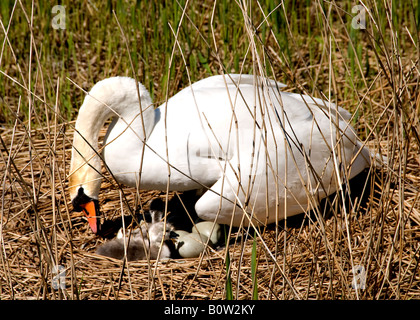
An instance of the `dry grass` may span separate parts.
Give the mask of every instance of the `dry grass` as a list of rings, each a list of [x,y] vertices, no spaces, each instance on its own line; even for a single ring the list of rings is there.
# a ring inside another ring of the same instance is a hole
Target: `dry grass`
[[[319,52],[311,53],[312,49],[295,36],[296,43],[291,43],[292,61],[281,55],[276,38],[268,33],[263,45],[259,42],[250,25],[244,24],[244,38],[254,42],[254,59],[241,57],[244,65],[252,65],[254,72],[275,74],[289,84],[292,91],[302,90],[318,96],[325,92],[334,93],[331,98],[356,114],[354,122],[361,138],[371,148],[388,157],[388,165],[370,168],[369,190],[364,200],[356,199],[344,211],[340,194],[332,198],[332,210],[326,219],[317,214],[304,214],[261,231],[261,237],[257,237],[256,255],[253,259],[253,238],[245,239],[241,229],[231,237],[240,236],[236,243],[219,251],[211,251],[196,259],[183,259],[164,262],[145,261],[124,263],[95,255],[93,250],[102,240],[91,234],[84,217],[72,211],[66,184],[74,122],[68,122],[59,107],[62,83],[56,86],[55,96],[47,99],[39,93],[44,88],[41,74],[37,75],[32,95],[14,83],[22,81],[15,76],[17,68],[1,66],[2,74],[8,82],[8,92],[14,92],[16,99],[11,101],[9,111],[15,124],[0,127],[1,218],[0,237],[0,299],[224,299],[230,293],[227,285],[231,280],[233,299],[251,299],[255,283],[259,299],[420,299],[420,123],[420,107],[418,57],[418,39],[406,29],[401,36],[406,45],[397,42],[393,23],[382,31],[375,30],[375,4],[370,2],[371,15],[362,43],[370,48],[363,63],[356,56],[353,71],[347,55],[353,51],[349,34],[326,18]],[[155,196],[166,197],[162,192],[141,192],[128,188],[120,189],[109,179],[103,183],[100,198],[102,211],[109,218],[126,214],[139,203],[145,204]],[[352,288],[353,267],[359,265],[366,269],[366,289]],[[66,267],[66,289],[53,289],[54,268],[57,264]],[[222,69],[221,57],[230,53],[213,51],[207,67],[214,71]],[[185,70],[180,48],[175,48],[174,53],[180,61],[176,75],[178,85]],[[214,46],[220,45],[219,30],[213,30]],[[23,106],[32,111],[29,117],[19,116]],[[75,73],[70,76],[79,83],[84,80]],[[227,254],[230,262],[229,273],[226,266]],[[256,263],[256,277],[252,270],[252,263]],[[317,62],[306,65],[307,58]],[[348,76],[354,71],[354,83]],[[327,8],[332,11],[338,9],[333,5]],[[206,13],[212,14],[212,3]],[[30,71],[22,70],[22,78]],[[319,10],[317,1],[312,10]],[[122,40],[119,48],[126,48]],[[39,62],[33,50],[35,63]],[[370,73],[365,70],[368,61]],[[163,88],[159,96],[165,96]]]

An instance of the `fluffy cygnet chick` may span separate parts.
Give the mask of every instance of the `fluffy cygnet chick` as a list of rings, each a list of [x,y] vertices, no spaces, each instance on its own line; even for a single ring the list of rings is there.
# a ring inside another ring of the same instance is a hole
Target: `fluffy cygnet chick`
[[[139,228],[132,231],[130,237],[126,236],[124,237],[122,232],[120,230],[116,238],[105,243],[97,248],[96,253],[101,255],[123,260],[126,251],[128,261],[141,260],[147,259],[148,257],[152,260],[161,259],[167,259],[171,257],[174,251],[174,246],[172,242],[167,240],[175,239],[178,235],[173,231],[173,227],[169,222],[161,221],[163,215],[163,211],[151,209],[150,212],[151,218],[151,222],[149,223],[142,221]],[[153,208],[152,203],[150,208]]]

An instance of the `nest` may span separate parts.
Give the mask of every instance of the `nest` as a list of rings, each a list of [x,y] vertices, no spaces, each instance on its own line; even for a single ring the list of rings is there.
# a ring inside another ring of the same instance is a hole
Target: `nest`
[[[15,128],[1,130],[1,153],[0,170],[3,174],[1,188],[1,238],[0,299],[253,299],[407,299],[420,298],[420,274],[418,270],[420,255],[420,201],[419,197],[420,173],[418,158],[419,150],[412,149],[406,158],[406,174],[404,180],[395,180],[389,172],[369,170],[371,189],[365,192],[365,201],[353,200],[350,209],[343,210],[339,195],[332,196],[329,212],[326,216],[306,213],[280,222],[257,232],[239,229],[228,234],[231,244],[215,250],[210,248],[198,258],[163,261],[146,261],[126,262],[100,256],[94,253],[96,247],[105,240],[92,234],[82,214],[72,211],[66,183],[72,136],[71,125],[65,124],[29,131],[25,124],[17,122]],[[139,205],[146,209],[148,201],[154,198],[169,199],[175,195],[156,191],[140,191],[128,188],[120,188],[110,181],[102,183],[100,203],[104,216],[110,219],[129,214],[129,210]]]

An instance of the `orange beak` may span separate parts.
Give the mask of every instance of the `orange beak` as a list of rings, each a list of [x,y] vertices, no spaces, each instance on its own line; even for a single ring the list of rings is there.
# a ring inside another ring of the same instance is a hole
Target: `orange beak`
[[[94,201],[92,201],[79,205],[82,207],[85,214],[88,220],[88,222],[92,231],[96,234],[98,230],[98,223],[96,209]]]

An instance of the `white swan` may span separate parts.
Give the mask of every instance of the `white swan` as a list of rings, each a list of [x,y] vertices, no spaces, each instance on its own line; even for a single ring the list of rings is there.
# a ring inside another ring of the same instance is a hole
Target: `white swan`
[[[114,117],[105,139],[104,158],[106,165],[118,182],[130,186],[138,186],[142,189],[171,190],[183,191],[202,188],[205,192],[195,205],[199,218],[225,224],[242,225],[271,223],[312,208],[315,202],[334,192],[344,178],[352,178],[370,164],[369,150],[362,147],[348,121],[351,115],[343,109],[320,99],[279,91],[283,84],[257,76],[232,74],[213,76],[197,82],[179,92],[158,108],[154,108],[149,94],[142,84],[136,84],[134,79],[123,77],[114,77],[98,82],[87,95],[80,109],[75,128],[69,181],[70,195],[76,210],[84,210],[90,214],[89,222],[93,232],[97,231],[96,216],[101,179],[101,161],[98,155],[98,134],[104,123],[109,117]]]

